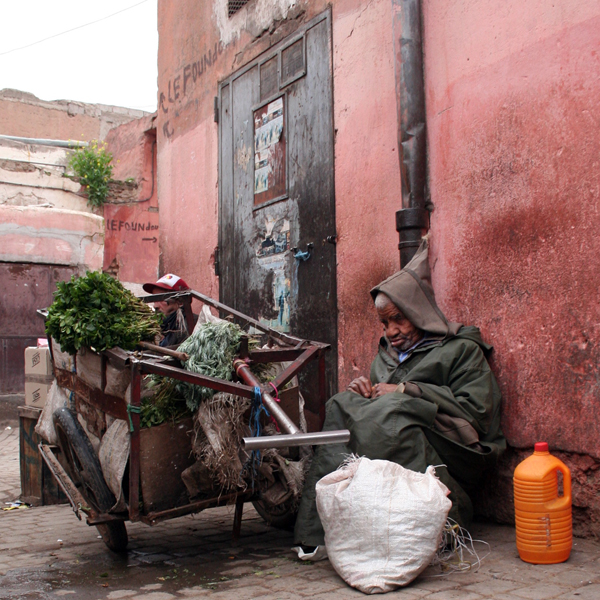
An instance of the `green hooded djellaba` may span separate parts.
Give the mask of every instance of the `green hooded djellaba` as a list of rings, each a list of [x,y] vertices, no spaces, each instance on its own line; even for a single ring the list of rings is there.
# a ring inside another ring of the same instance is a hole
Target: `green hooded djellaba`
[[[406,267],[371,290],[373,299],[383,292],[411,323],[423,332],[423,337],[408,351],[400,355],[386,337],[382,337],[370,374],[371,383],[405,384],[404,392],[396,391],[374,398],[366,398],[352,391],[341,392],[328,400],[323,431],[349,428],[352,437],[347,444],[319,445],[306,479],[295,529],[295,543],[307,546],[317,546],[324,543],[324,534],[317,510],[315,486],[318,480],[338,468],[350,453],[371,458],[388,460],[423,474],[429,465],[434,465],[439,479],[451,490],[450,497],[453,504],[449,516],[463,527],[469,527],[474,512],[470,496],[481,481],[483,472],[495,465],[506,444],[500,425],[501,394],[487,360],[493,348],[483,341],[477,327],[448,322],[436,303],[430,280],[427,240],[424,240],[411,262]]]

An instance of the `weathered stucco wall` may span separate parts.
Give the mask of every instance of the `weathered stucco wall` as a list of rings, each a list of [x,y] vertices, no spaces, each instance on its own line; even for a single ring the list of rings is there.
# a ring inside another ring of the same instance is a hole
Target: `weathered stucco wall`
[[[395,212],[401,208],[400,178],[397,145],[397,128],[391,7],[391,1],[380,0],[369,3],[340,2],[334,11],[333,37],[334,41],[334,85],[336,144],[336,215],[338,238],[338,280],[339,332],[338,355],[340,388],[345,388],[354,377],[367,374],[382,332],[368,290],[399,269],[398,236],[395,230]]]
[[[26,262],[44,264],[77,266],[83,273],[86,269],[95,270],[101,268],[102,263],[104,234],[102,217],[92,214],[53,208],[0,206],[0,261],[22,263]]]
[[[10,89],[2,89],[0,93],[0,134],[5,135],[35,138],[46,138],[50,139],[88,141],[92,139],[103,140],[110,129],[134,119],[140,118],[148,114],[139,110],[96,104],[88,104],[71,100],[43,101],[31,93]]]
[[[156,181],[156,131],[154,127],[154,117],[149,116],[125,124],[111,130],[106,139],[109,151],[113,153],[113,179],[132,183],[122,186],[121,194],[117,194],[114,187],[107,203],[103,208],[106,229],[103,269],[112,273],[122,281],[142,283],[157,279],[159,252],[158,237],[159,233],[158,196]]]
[[[214,250],[217,245],[218,221],[218,125],[214,122],[213,99],[217,93],[218,82],[297,29],[300,25],[327,8],[326,1],[261,0],[250,4],[231,19],[223,19],[226,2],[179,2],[175,11],[173,2],[159,1],[159,105],[157,122],[160,226],[161,273],[175,271],[193,286],[214,297],[218,296],[218,280],[214,274]],[[394,213],[400,206],[400,185],[396,141],[396,116],[390,3],[386,0],[371,1],[347,0],[332,3],[336,200],[339,327],[339,382],[344,387],[352,378],[367,371],[379,336],[379,329],[367,290],[399,267]]]
[[[21,142],[0,138],[0,205],[19,206],[37,206],[41,205],[83,212],[94,212],[87,205],[86,199],[81,192],[80,184],[64,176],[72,150],[64,148]]]
[[[194,288],[213,297],[219,297],[218,282],[214,270],[214,256],[218,235],[218,125],[214,122],[213,99],[218,93],[218,82],[248,62],[295,29],[305,16],[299,2],[270,0],[271,7],[277,5],[277,15],[290,18],[270,31],[245,8],[228,21],[224,30],[222,18],[227,3],[222,1],[199,3],[189,0],[175,3],[161,0],[158,7],[159,39],[158,76],[159,90],[159,104],[157,120],[158,160],[158,189],[160,201],[160,273],[174,272],[181,276]]]
[[[582,474],[580,483],[588,487],[587,501],[578,487],[579,501],[592,507],[587,528],[600,532],[600,391],[598,376],[600,339],[599,264],[600,185],[598,124],[600,120],[600,6],[594,1],[538,0],[525,3],[482,0],[471,2],[440,3],[424,0],[425,62],[431,189],[435,210],[432,217],[434,281],[441,306],[452,319],[481,326],[485,338],[495,346],[495,366],[504,397],[503,428],[512,447],[529,448],[538,440],[548,441],[552,449],[566,452],[566,460]],[[580,455],[589,455],[585,471],[580,469]]]
[[[570,463],[575,473],[575,503],[580,533],[600,532],[600,507],[593,493],[600,488],[600,395],[596,376],[599,344],[598,242],[600,179],[598,161],[600,7],[591,0],[533,0],[529,2],[481,0],[446,3],[423,0],[426,86],[432,214],[432,262],[434,282],[439,303],[450,319],[481,326],[484,338],[496,346],[494,364],[505,399],[504,428],[511,446],[526,450],[542,437]],[[223,21],[224,0],[207,3],[159,1],[159,108],[157,117],[161,272],[176,271],[196,288],[217,297],[214,257],[218,227],[218,127],[213,118],[213,101],[219,82],[328,6],[321,0],[256,0],[228,21]],[[338,298],[340,388],[368,368],[380,332],[367,290],[399,267],[394,215],[400,204],[391,7],[389,0],[339,0],[332,2]],[[490,494],[481,500],[482,513],[510,520],[510,479],[517,454],[508,454],[498,475],[497,498],[490,510]],[[273,23],[264,20],[265,11],[272,11]]]

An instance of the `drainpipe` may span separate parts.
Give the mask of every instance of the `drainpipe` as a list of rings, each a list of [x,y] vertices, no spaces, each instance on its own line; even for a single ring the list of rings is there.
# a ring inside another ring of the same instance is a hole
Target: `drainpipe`
[[[400,266],[404,267],[414,255],[420,243],[421,237],[429,227],[429,213],[426,207],[426,127],[422,40],[421,33],[421,9],[420,0],[392,0],[395,81],[396,91],[398,123],[398,140],[402,193],[402,209],[396,212],[396,228],[399,234]]]

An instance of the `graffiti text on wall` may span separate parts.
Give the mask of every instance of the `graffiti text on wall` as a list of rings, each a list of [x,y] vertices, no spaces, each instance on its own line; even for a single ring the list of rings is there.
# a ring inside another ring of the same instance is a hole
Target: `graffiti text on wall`
[[[142,223],[131,221],[125,221],[113,219],[106,222],[106,226],[109,231],[119,231],[123,230],[130,231],[136,231],[140,232],[145,231],[155,231],[159,229],[158,225],[151,224],[150,222],[146,223]]]
[[[179,72],[176,76],[168,80],[167,89],[160,92],[159,99],[159,104],[160,108],[165,115],[169,113],[169,105],[175,103],[187,95],[188,93],[203,76],[208,72],[209,68],[213,67],[219,55],[223,53],[223,44],[219,42],[212,48],[205,52],[199,60],[186,64]],[[167,120],[163,125],[163,132],[166,138],[170,138],[175,132]]]

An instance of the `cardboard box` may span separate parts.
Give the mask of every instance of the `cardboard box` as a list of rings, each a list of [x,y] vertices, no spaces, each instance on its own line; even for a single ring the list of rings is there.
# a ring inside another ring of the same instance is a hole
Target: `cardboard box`
[[[49,348],[27,347],[25,350],[25,375],[53,375],[51,357]]]
[[[26,381],[25,384],[25,402],[26,406],[30,406],[38,408],[43,408],[46,402],[49,390],[51,386],[51,382],[45,383]]]

